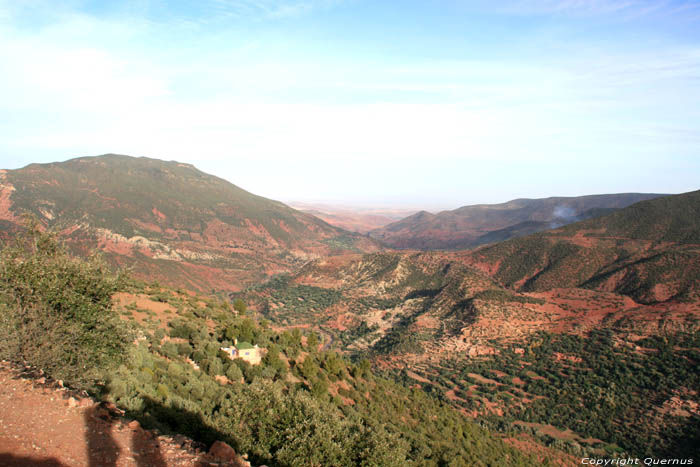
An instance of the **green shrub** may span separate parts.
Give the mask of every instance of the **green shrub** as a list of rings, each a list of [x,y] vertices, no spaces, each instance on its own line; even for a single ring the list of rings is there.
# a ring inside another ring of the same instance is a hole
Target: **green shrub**
[[[28,363],[41,368],[49,374],[76,386],[91,387],[121,361],[128,341],[128,332],[113,310],[111,297],[123,280],[120,276],[111,274],[104,262],[94,255],[85,260],[78,259],[67,252],[54,232],[41,232],[35,222],[29,224],[26,232],[0,252],[0,358]]]
[[[233,381],[238,382],[243,378],[243,374],[240,368],[234,363],[231,363],[226,371],[225,375],[229,380]]]

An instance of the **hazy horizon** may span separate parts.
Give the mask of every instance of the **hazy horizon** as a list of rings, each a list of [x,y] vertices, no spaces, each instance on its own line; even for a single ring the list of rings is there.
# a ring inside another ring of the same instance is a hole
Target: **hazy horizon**
[[[6,169],[110,152],[186,162],[261,196],[279,200],[434,210],[528,198],[631,192],[678,193],[696,190],[700,167],[700,4],[687,1],[509,0],[495,4],[481,1],[440,3],[321,0],[208,0],[192,5],[165,6],[157,1],[136,0],[119,3],[74,0],[63,4],[41,0],[20,3],[0,0],[0,58],[5,66],[0,78],[0,166]]]
[[[417,202],[413,204],[399,200],[392,202],[391,198],[387,199],[371,200],[364,201],[355,199],[325,198],[291,198],[287,197],[277,198],[272,198],[264,194],[253,191],[247,190],[253,194],[282,202],[298,209],[328,208],[330,210],[346,210],[360,213],[364,212],[370,214],[374,211],[383,211],[402,212],[406,215],[399,217],[404,217],[416,212],[424,210],[433,213],[452,210],[469,205],[492,205],[505,203],[517,199],[540,199],[556,197],[577,197],[601,195],[632,193],[642,193],[667,195],[680,194],[685,192],[664,193],[636,192],[586,193],[570,195],[565,195],[552,194],[539,197],[523,196],[518,198],[498,199],[492,202],[480,202],[456,204],[444,204],[425,202]],[[0,167],[0,170],[7,169],[11,170],[22,168],[35,163],[56,163],[65,162],[74,158],[64,160],[41,162],[34,162],[16,167]],[[235,185],[235,180],[229,180],[222,176],[218,176]],[[181,163],[185,161],[163,160],[167,162],[176,162]],[[100,157],[99,156],[82,156],[76,157]],[[192,164],[195,168],[199,169],[196,164]],[[210,175],[217,175],[211,172]]]

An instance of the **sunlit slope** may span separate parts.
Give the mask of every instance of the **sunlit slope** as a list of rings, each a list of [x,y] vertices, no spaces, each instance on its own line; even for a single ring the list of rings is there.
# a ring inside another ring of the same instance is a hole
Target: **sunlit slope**
[[[248,291],[246,298],[275,325],[317,329],[344,352],[370,357],[376,365],[408,384],[439,395],[467,416],[485,420],[488,426],[515,430],[578,457],[698,457],[698,333],[700,324],[698,214],[698,192],[642,202],[610,215],[473,251],[393,252],[342,256],[309,262],[295,274],[284,275]]]
[[[654,198],[663,195],[638,193],[624,193],[573,197],[555,197],[540,199],[518,199],[499,204],[466,206],[453,210],[433,214],[423,211],[371,232],[372,236],[395,248],[436,249],[461,249],[470,248],[489,243],[493,243],[542,231],[590,218],[600,216],[640,201]]]
[[[1,174],[5,209],[0,210],[4,230],[11,230],[23,212],[33,213],[48,227],[59,229],[73,240],[74,248],[87,251],[96,246],[108,254],[113,262],[134,267],[136,272],[144,276],[158,277],[174,284],[191,286],[200,290],[221,289],[231,290],[275,272],[283,271],[312,257],[347,251],[373,251],[377,248],[371,240],[332,226],[312,216],[295,210],[281,203],[252,194],[222,179],[205,173],[188,164],[117,155],[104,155],[48,164],[35,164]]]
[[[494,278],[503,284],[521,291],[541,291],[559,287],[582,287],[621,293],[643,303],[659,302],[674,299],[688,300],[697,298],[700,280],[700,190],[641,202],[606,216],[569,225],[558,229],[508,241],[478,250],[471,255],[472,264],[491,270]]]

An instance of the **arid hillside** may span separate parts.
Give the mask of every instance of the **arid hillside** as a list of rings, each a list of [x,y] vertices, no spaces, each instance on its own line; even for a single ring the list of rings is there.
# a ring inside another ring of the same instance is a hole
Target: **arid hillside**
[[[42,370],[16,365],[3,361],[0,366],[0,465],[6,467],[23,467],[27,466],[48,467],[112,466],[127,467],[200,467],[209,466],[250,467],[251,463],[237,456],[232,448],[225,449],[220,442],[207,453],[206,446],[182,435],[167,435],[157,430],[144,430],[138,421],[126,418],[114,404],[97,401],[83,393],[64,386],[62,382],[48,377]]]
[[[591,218],[598,217],[640,201],[662,196],[657,194],[623,193],[574,197],[556,197],[541,199],[517,199],[502,204],[466,206],[450,211],[443,211],[437,214],[422,211],[406,218],[370,232],[371,236],[394,248],[431,250],[436,249],[463,249],[523,236]]]
[[[641,202],[612,214],[519,239],[515,239],[478,250],[469,255],[468,263],[487,272],[501,284],[520,291],[537,292],[560,287],[578,287],[605,292],[614,292],[628,296],[640,303],[650,304],[678,300],[686,302],[698,301],[700,290],[700,191]]]
[[[11,367],[35,372],[41,393],[23,382],[7,381],[4,365],[0,366],[0,381],[6,381],[0,394],[0,463],[36,460],[49,465],[179,465],[195,465],[205,449],[214,457],[232,449],[255,465],[277,466],[306,465],[352,466],[361,465],[488,465],[521,466],[561,458],[561,454],[514,448],[513,440],[526,443],[529,439],[512,438],[482,428],[437,399],[374,373],[368,360],[351,361],[332,349],[314,331],[279,330],[249,312],[242,301],[230,302],[131,279],[128,275],[111,273],[98,258],[81,259],[70,254],[52,234],[33,228],[0,251],[0,360],[11,362]],[[173,451],[174,446],[191,445],[183,436],[193,439],[200,451]],[[123,423],[111,417],[112,411],[136,421]],[[27,406],[38,407],[40,413],[27,417]],[[56,418],[57,431],[41,408]],[[66,399],[67,409],[50,403]]]
[[[145,158],[136,158],[118,155],[104,155],[48,164],[33,164],[18,170],[1,171],[0,176],[0,229],[8,236],[19,228],[23,213],[32,213],[47,227],[60,230],[75,251],[86,253],[98,247],[113,264],[131,267],[138,276],[209,292],[213,289],[231,291],[263,279],[271,274],[287,271],[313,258],[340,253],[377,251],[378,245],[372,240],[332,226],[313,216],[295,210],[279,202],[251,194],[220,178],[201,172],[191,165]]]
[[[696,439],[700,431],[700,382],[697,370],[700,333],[700,299],[698,292],[700,193],[696,192],[641,202],[610,215],[472,251],[444,252],[387,252],[364,255],[347,255],[310,262],[295,274],[278,276],[267,283],[249,290],[244,297],[277,326],[310,328],[322,332],[329,346],[335,346],[352,355],[370,355],[374,363],[405,383],[440,395],[464,414],[535,435],[540,440],[576,455],[587,452],[599,455],[698,455]]]

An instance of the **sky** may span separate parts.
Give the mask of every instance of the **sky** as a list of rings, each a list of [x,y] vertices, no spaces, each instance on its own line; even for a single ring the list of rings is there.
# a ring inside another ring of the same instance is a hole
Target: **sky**
[[[433,1],[347,0],[142,0],[110,1],[0,0],[0,168],[13,169],[34,163],[113,153],[187,162],[254,193],[278,200],[439,209],[514,199],[624,192],[677,193],[700,189],[700,3],[696,0],[437,0]]]

